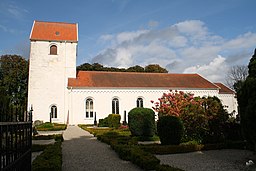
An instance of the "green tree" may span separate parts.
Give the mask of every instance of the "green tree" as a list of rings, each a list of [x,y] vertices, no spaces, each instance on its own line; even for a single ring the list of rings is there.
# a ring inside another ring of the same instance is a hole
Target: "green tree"
[[[139,66],[140,65],[136,65],[132,67],[130,67],[125,71],[130,72],[145,72],[143,67]]]
[[[182,121],[184,125],[184,129],[185,133],[183,139],[185,141],[195,140],[199,142],[203,142],[207,139],[208,142],[214,140],[217,142],[222,141],[224,137],[224,126],[228,118],[228,114],[221,102],[217,97],[210,97],[206,98],[194,97],[193,94],[181,92],[176,90],[169,93],[164,93],[162,97],[158,99],[159,102],[150,101],[155,105],[153,108],[158,114],[159,118],[166,116],[174,116],[179,117]]]
[[[168,73],[168,71],[164,68],[157,64],[151,64],[145,67],[145,69],[142,67],[138,65],[133,66],[126,69],[124,68],[106,67],[105,68],[102,64],[96,63],[91,64],[87,63],[85,63],[78,66],[77,65],[77,70],[88,71],[102,71],[119,72],[141,72],[158,73]]]
[[[92,71],[93,70],[92,65],[88,63],[83,63],[85,64],[82,64],[78,66],[77,67],[78,72],[79,70],[88,71]]]
[[[225,138],[225,127],[228,123],[227,122],[229,118],[229,114],[228,114],[227,110],[225,110],[223,105],[218,97],[214,96],[215,97],[211,97],[203,98],[203,102],[202,105],[205,111],[205,113],[208,119],[208,123],[209,127],[208,132],[204,139],[205,143],[210,143],[223,142],[223,141]]]
[[[151,65],[147,65],[145,68],[145,72],[158,73],[168,73],[168,72],[164,67],[163,69],[160,65],[156,64],[149,64]]]
[[[5,98],[10,99],[10,102],[15,105],[18,104],[25,104],[27,96],[28,75],[28,61],[26,60],[22,57],[18,55],[2,55],[0,59],[0,87],[4,92],[0,94],[5,94]]]
[[[247,141],[253,145],[254,145],[254,149],[256,152],[256,50],[255,48],[254,54],[250,60],[248,67],[249,69],[249,74],[245,81],[242,85],[241,89],[238,92],[238,99],[239,109],[241,120],[241,124],[244,137]]]

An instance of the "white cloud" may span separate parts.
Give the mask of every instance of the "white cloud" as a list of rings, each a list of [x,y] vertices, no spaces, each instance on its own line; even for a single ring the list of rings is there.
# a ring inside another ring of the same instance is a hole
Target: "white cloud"
[[[113,39],[113,35],[107,34],[106,35],[102,35],[100,38],[100,41],[108,41]]]
[[[148,30],[138,30],[140,31],[132,32],[123,32],[117,35],[116,36],[116,40],[117,44],[120,44],[124,42],[132,41],[136,38],[137,38],[143,34],[148,32]]]
[[[224,44],[224,48],[229,49],[237,49],[237,48],[239,49],[250,48],[253,44],[255,47],[256,43],[256,34],[254,33],[249,32],[242,35],[239,35],[237,38],[227,41],[225,45]]]
[[[183,33],[188,35],[197,36],[203,37],[208,34],[208,33],[207,29],[202,21],[198,20],[188,20],[190,21],[186,21],[178,23],[173,25],[172,27],[176,27],[180,33]]]
[[[224,79],[223,74],[227,72],[228,69],[227,64],[225,60],[226,60],[225,58],[219,55],[219,56],[215,58],[208,64],[193,66],[189,67],[184,70],[184,73],[197,73],[209,79],[209,80],[213,82],[220,81],[224,81]]]
[[[115,34],[104,35],[100,37],[101,43],[106,44],[106,48],[93,58],[91,62],[97,62],[108,66],[121,67],[128,67],[136,65],[144,66],[153,63],[157,63],[166,68],[171,72],[197,72],[209,79],[215,81],[221,81],[225,76],[225,70],[228,66],[246,61],[250,58],[249,52],[254,50],[256,39],[256,33],[249,32],[232,39],[226,39],[209,31],[204,22],[197,20],[190,20],[188,21],[180,22],[165,28],[150,30],[139,30],[128,32],[123,32]],[[219,55],[225,56],[225,58],[220,56]]]

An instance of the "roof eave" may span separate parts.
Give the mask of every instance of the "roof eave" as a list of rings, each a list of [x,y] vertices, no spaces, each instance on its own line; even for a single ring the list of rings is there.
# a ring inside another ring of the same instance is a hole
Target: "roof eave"
[[[57,42],[65,42],[74,43],[78,43],[78,41],[76,40],[53,40],[39,39],[30,39],[30,41],[44,41]]]
[[[78,86],[67,86],[68,89],[72,88],[73,89],[93,89],[91,88],[96,89],[161,89],[176,90],[219,90],[216,88],[194,88],[178,87],[94,87]]]

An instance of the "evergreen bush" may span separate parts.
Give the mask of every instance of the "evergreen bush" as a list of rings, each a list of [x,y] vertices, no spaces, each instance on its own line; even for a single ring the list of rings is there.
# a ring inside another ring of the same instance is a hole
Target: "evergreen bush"
[[[255,48],[254,54],[250,60],[248,67],[248,72],[249,74],[245,81],[242,84],[241,88],[239,89],[237,94],[238,98],[238,103],[240,111],[241,121],[241,126],[243,134],[244,137],[251,146],[254,146],[254,150],[256,151],[256,124],[256,90],[256,50]]]
[[[61,171],[62,167],[62,155],[61,142],[54,142],[56,143],[52,145],[48,145],[47,149],[46,147],[42,154],[37,157],[33,162],[32,165],[32,170],[35,171],[52,170],[57,171]]]
[[[155,114],[153,110],[148,108],[133,108],[128,114],[128,123],[132,136],[133,136],[152,137],[155,133]]]
[[[182,121],[178,117],[174,116],[167,115],[165,116],[160,117],[157,123],[157,129],[160,140],[162,145],[169,145],[171,144],[176,145],[180,144],[181,140],[182,137],[184,133],[184,129]]]
[[[108,117],[103,118],[105,119],[99,119],[99,123],[98,126],[101,127],[108,127],[109,126],[108,123]]]
[[[109,114],[108,117],[107,121],[108,119],[108,125],[109,127],[118,128],[120,127],[121,123],[120,124],[121,116],[118,114]]]

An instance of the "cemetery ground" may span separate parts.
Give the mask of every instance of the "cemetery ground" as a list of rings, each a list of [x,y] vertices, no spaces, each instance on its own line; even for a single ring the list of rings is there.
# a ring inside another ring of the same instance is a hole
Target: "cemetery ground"
[[[33,151],[43,151],[33,162],[33,170],[64,170],[69,167],[67,161],[71,161],[71,157],[77,168],[75,170],[86,170],[90,168],[94,170],[121,170],[123,166],[128,170],[202,170],[242,170],[255,171],[255,164],[249,163],[250,160],[255,163],[256,156],[253,152],[244,149],[246,145],[244,141],[237,141],[214,144],[199,144],[192,142],[181,143],[180,145],[160,145],[158,136],[149,137],[131,137],[131,134],[127,126],[122,126],[117,129],[104,127],[95,127],[91,125],[79,125],[80,129],[76,126],[70,126],[63,132],[64,140],[62,135],[40,135],[33,138],[35,139],[55,139],[55,143],[48,145],[33,145]],[[77,137],[73,137],[67,136],[68,132],[71,136],[73,131],[76,133],[80,132],[83,135],[77,135]],[[76,147],[79,156],[72,155],[72,148]],[[69,149],[68,153],[63,150],[65,142]],[[87,162],[82,162],[84,157]],[[122,160],[117,159],[118,155]],[[54,131],[51,133],[59,133]],[[85,146],[89,144],[89,148]],[[90,148],[95,150],[87,150]],[[107,165],[111,163],[111,167]],[[116,164],[112,161],[117,161]],[[40,134],[44,133],[39,131]]]

